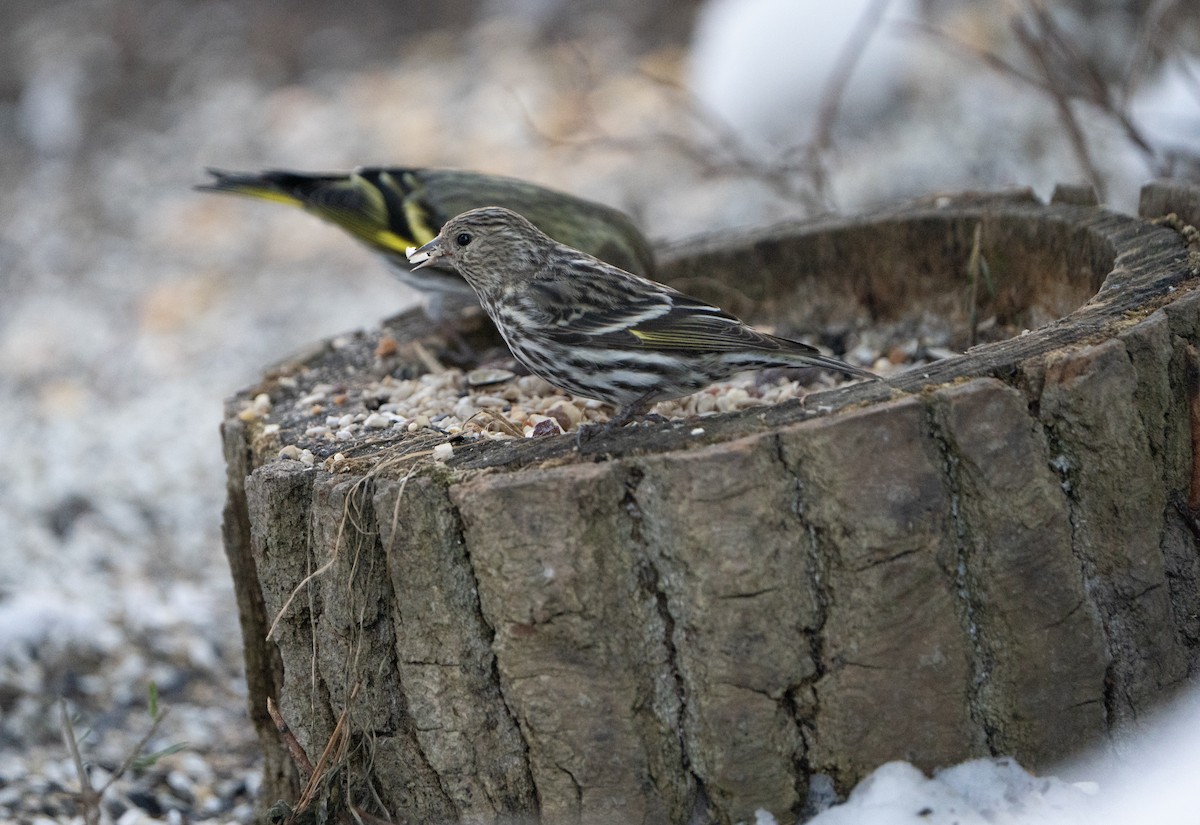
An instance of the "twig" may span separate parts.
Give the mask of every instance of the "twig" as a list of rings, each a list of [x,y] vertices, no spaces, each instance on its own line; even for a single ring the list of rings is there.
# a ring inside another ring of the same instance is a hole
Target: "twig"
[[[978,311],[977,306],[978,287],[981,274],[981,268],[982,256],[981,252],[982,230],[982,222],[975,224],[972,246],[967,265],[967,272],[970,286],[969,293],[969,347],[973,347],[977,342],[978,327],[977,322]]]
[[[352,510],[357,506],[356,496],[351,494],[346,496],[343,506],[342,516],[339,522],[337,533],[334,539],[333,549],[328,560],[318,568],[307,575],[294,588],[278,611],[266,635],[267,641],[272,638],[279,623],[290,608],[291,604],[308,584],[316,579],[332,568],[337,559],[338,549],[341,547],[346,525],[350,522],[361,534],[363,531],[361,521],[354,515],[361,516],[361,511]]]
[[[288,611],[292,603],[296,598],[306,587],[309,583],[322,575],[333,566],[336,560],[336,555],[331,555],[330,559],[318,568],[307,575],[294,588],[278,611],[265,637],[268,641],[273,637],[279,623]],[[348,518],[344,511],[344,518]],[[340,537],[340,526],[339,528],[339,539]]]
[[[747,145],[732,127],[714,114],[705,110],[676,83],[641,69],[639,75],[663,91],[667,99],[663,108],[671,106],[705,133],[712,145],[706,147],[690,137],[663,131],[629,137],[620,137],[603,131],[596,123],[595,115],[585,106],[580,120],[591,118],[594,135],[586,137],[569,137],[543,128],[520,99],[514,95],[514,99],[531,132],[549,146],[577,151],[597,149],[631,154],[659,150],[684,158],[699,168],[704,175],[750,178],[763,184],[782,197],[799,202],[809,209],[818,209],[822,205],[813,193],[797,185],[797,176],[810,174],[809,161],[789,163],[785,160],[764,160],[761,152]]]
[[[267,702],[268,712],[305,784],[300,798],[295,807],[291,809],[291,821],[295,821],[296,815],[306,810],[312,803],[328,772],[324,770],[336,741],[340,748],[344,735],[344,721],[349,710],[344,711],[315,768],[272,698],[268,697]],[[337,813],[338,821],[350,825],[355,822],[371,825],[392,825],[391,819],[380,818],[363,810],[358,806],[349,803],[349,812],[344,810]],[[356,697],[358,685],[351,692],[351,699]],[[318,770],[322,771],[321,775],[316,774]]]
[[[60,698],[61,722],[67,746],[71,754],[80,783],[79,801],[84,810],[85,821],[90,825],[98,825],[100,818],[100,803],[105,792],[130,769],[143,750],[156,733],[170,710],[165,708],[155,716],[149,729],[138,741],[120,766],[99,789],[94,788],[86,771],[65,700]]]
[[[1130,55],[1119,90],[1121,97],[1118,105],[1123,111],[1129,106],[1130,99],[1150,70],[1155,55],[1162,56],[1167,52],[1159,38],[1169,39],[1174,35],[1164,24],[1182,4],[1181,0],[1156,0],[1144,14],[1143,22]]]
[[[1039,66],[1045,83],[1045,88],[1055,105],[1073,150],[1088,182],[1095,190],[1102,201],[1106,198],[1103,180],[1091,156],[1086,137],[1071,107],[1070,94],[1061,84],[1061,73],[1056,71],[1050,56],[1045,34],[1040,37],[1028,28],[1024,21],[1014,17],[1012,28],[1017,39]]]
[[[132,767],[139,755],[156,733],[169,712],[169,708],[164,708],[155,716],[149,729],[135,745],[124,762],[99,791],[101,795]]]
[[[1021,41],[1029,48],[1031,55],[1045,67],[1044,73],[1047,86],[1052,94],[1064,94],[1068,97],[1079,97],[1116,121],[1128,139],[1143,155],[1151,168],[1162,174],[1158,155],[1129,115],[1127,106],[1132,89],[1128,87],[1115,93],[1094,62],[1084,57],[1039,0],[1026,0],[1026,8],[1037,26],[1037,32],[1028,42]],[[1147,20],[1142,27],[1143,32],[1155,29],[1154,20]],[[1051,55],[1056,55],[1059,64],[1056,71],[1050,62]],[[1073,90],[1065,87],[1069,78],[1073,83]],[[1021,31],[1019,26],[1017,33],[1020,40]]]
[[[328,765],[341,760],[348,735],[346,731],[351,704],[357,695],[361,682],[356,682],[352,689],[346,705],[339,717],[326,745],[313,768],[312,773],[301,794],[295,810],[304,811],[313,802],[320,787],[324,783],[329,772]]]
[[[509,435],[519,438],[524,438],[524,432],[503,415],[491,409],[485,408],[479,410],[468,419],[464,424],[473,422],[476,418],[483,417],[489,418],[490,421],[482,425],[480,429],[486,429],[489,424],[494,423],[504,432]]]
[[[268,713],[274,723],[279,734],[300,774],[303,781],[307,783],[313,772],[313,766],[306,753],[291,730],[272,697],[267,697],[267,707]]]
[[[828,188],[829,183],[824,161],[824,157],[832,146],[832,133],[849,81],[869,42],[879,26],[890,0],[874,0],[860,17],[838,56],[822,94],[812,138],[807,151],[812,183],[818,197],[824,202],[829,203]]]
[[[351,805],[351,810],[355,818],[366,825],[394,825],[393,821],[389,818],[385,819],[368,813],[357,806]]]
[[[1103,198],[1104,188],[1101,176],[1093,160],[1084,131],[1071,106],[1072,100],[1077,99],[1089,104],[1114,121],[1156,175],[1168,175],[1170,159],[1158,151],[1127,110],[1133,91],[1143,74],[1163,20],[1175,12],[1180,0],[1160,0],[1145,16],[1134,51],[1123,81],[1115,89],[1105,79],[1094,62],[1085,57],[1040,0],[1024,0],[1012,20],[1012,32],[1037,71],[1031,73],[1018,67],[991,51],[976,47],[934,27],[920,23],[907,23],[907,27],[969,56],[999,73],[1012,78],[1048,96],[1055,105],[1077,160],[1089,182]]]
[[[71,721],[65,699],[59,699],[61,724],[65,741],[73,760],[80,785],[80,790],[78,795],[79,801],[84,811],[85,822],[89,825],[98,825],[100,813],[100,794],[95,791],[85,768],[81,754]]]
[[[413,340],[410,345],[414,353],[428,371],[435,374],[446,372],[446,367],[439,362],[428,349],[418,340]]]
[[[932,25],[918,21],[903,21],[896,25],[936,41],[947,49],[960,53],[967,58],[983,64],[997,73],[1011,78],[1023,84],[1044,92],[1048,91],[1045,84],[1038,78],[1022,70],[992,51],[978,47]]]

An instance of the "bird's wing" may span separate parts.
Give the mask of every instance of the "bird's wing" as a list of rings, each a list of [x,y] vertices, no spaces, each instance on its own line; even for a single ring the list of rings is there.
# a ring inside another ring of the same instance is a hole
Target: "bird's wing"
[[[684,354],[690,352],[755,354],[756,358],[791,366],[809,365],[816,366],[861,378],[878,378],[873,373],[822,353],[816,348],[801,342],[757,331],[720,309],[677,293],[671,309],[663,315],[629,326],[627,335],[637,340],[636,346],[618,341],[607,345],[616,347],[641,348]]]
[[[784,340],[755,331],[735,317],[715,307],[687,296],[676,295],[668,311],[662,314],[631,325],[626,332],[636,343],[632,346],[660,350],[721,352],[750,350],[777,351],[784,349]],[[787,342],[787,348],[796,353],[810,351],[817,355],[817,350],[796,342]]]
[[[564,343],[579,343],[608,336],[618,341],[629,327],[652,320],[670,311],[672,300],[669,289],[650,281],[634,276],[590,258],[571,262],[579,266],[558,269],[554,277],[533,280],[527,283],[518,301],[536,321],[536,325],[551,337]]]
[[[736,351],[750,349],[777,351],[786,348],[796,353],[819,353],[806,345],[783,340],[755,331],[733,316],[716,307],[653,282],[626,277],[589,278],[588,272],[575,272],[571,278],[532,283],[528,299],[540,309],[542,331],[561,342],[632,350],[647,349],[666,351]]]

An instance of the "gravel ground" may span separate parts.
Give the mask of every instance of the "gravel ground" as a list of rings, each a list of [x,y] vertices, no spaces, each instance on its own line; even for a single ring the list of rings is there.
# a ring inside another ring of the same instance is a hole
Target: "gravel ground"
[[[806,215],[813,202],[783,167],[731,140],[679,92],[688,72],[685,25],[662,26],[662,42],[647,46],[647,27],[632,33],[599,13],[571,18],[571,37],[547,37],[562,18],[545,11],[538,32],[503,14],[532,4],[459,2],[403,20],[385,4],[355,3],[344,18],[315,3],[297,4],[287,16],[233,3],[137,3],[118,0],[76,0],[56,3],[13,2],[0,11],[0,137],[0,422],[8,455],[0,495],[0,821],[83,821],[76,772],[63,738],[59,699],[66,699],[94,787],[102,786],[151,726],[146,704],[153,683],[168,714],[144,750],[180,749],[132,771],[106,792],[101,808],[107,822],[248,822],[256,796],[256,745],[246,718],[235,610],[218,534],[224,474],[217,431],[222,399],[292,352],[320,338],[375,323],[416,299],[335,229],[277,207],[194,193],[204,167],[334,169],[369,163],[458,166],[529,178],[625,207],[659,240]],[[830,186],[842,209],[945,189],[1022,184],[1047,194],[1057,180],[1079,179],[1075,161],[1049,103],[1027,88],[920,40],[891,106],[835,136]],[[1131,209],[1147,169],[1103,117],[1084,119],[1116,206]],[[1005,27],[976,12],[983,39],[1003,48]]]

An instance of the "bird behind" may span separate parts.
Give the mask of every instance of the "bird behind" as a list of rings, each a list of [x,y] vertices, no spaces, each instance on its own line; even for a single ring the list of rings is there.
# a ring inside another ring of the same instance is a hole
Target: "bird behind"
[[[472,295],[472,291],[452,268],[439,267],[413,273],[404,255],[405,248],[430,242],[448,218],[479,206],[504,206],[525,216],[547,234],[629,271],[652,276],[655,261],[649,243],[628,216],[613,208],[521,180],[466,171],[405,168],[361,167],[349,173],[313,174],[281,170],[246,173],[209,169],[213,182],[195,187],[202,191],[230,193],[297,206],[345,230],[383,258],[401,281],[427,295],[430,316],[439,316],[442,295]]]
[[[446,222],[436,238],[407,255],[416,270],[437,264],[453,266],[475,292],[516,358],[531,371],[557,387],[580,396],[604,401],[619,408],[613,424],[622,424],[647,410],[653,402],[684,396],[743,370],[792,366],[817,366],[857,377],[876,378],[875,374],[825,355],[805,344],[754,330],[725,311],[659,283],[621,269],[550,238],[521,216],[502,207],[475,208]]]

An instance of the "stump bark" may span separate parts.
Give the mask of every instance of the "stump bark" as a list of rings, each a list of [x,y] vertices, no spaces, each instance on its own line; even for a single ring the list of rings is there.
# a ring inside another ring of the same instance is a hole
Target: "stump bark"
[[[1151,187],[1142,202],[1155,212],[1135,219],[1086,205],[1040,204],[1027,195],[965,197],[845,220],[812,223],[670,250],[661,278],[756,321],[788,328],[970,315],[966,266],[973,251],[987,261],[992,290],[976,292],[987,313],[1032,330],[879,384],[861,384],[747,412],[693,421],[633,427],[576,446],[573,436],[459,446],[445,464],[405,456],[404,443],[382,437],[354,447],[306,441],[300,400],[317,382],[340,382],[348,400],[380,368],[373,351],[383,333],[405,342],[431,331],[417,313],[332,343],[278,368],[229,402],[223,432],[229,473],[225,539],[241,612],[252,715],[267,754],[264,800],[299,797],[295,762],[265,710],[272,697],[311,761],[328,748],[322,793],[363,812],[412,821],[676,822],[752,820],[758,807],[786,822],[803,812],[813,776],[827,775],[842,792],[884,761],[906,758],[927,769],[979,755],[1011,754],[1033,769],[1121,733],[1191,676],[1200,650],[1200,560],[1197,556],[1200,416],[1200,270],[1195,231],[1177,216],[1150,222],[1177,202],[1194,211],[1196,191]],[[276,457],[287,443],[313,448],[317,467]],[[272,415],[258,419],[239,414],[260,393],[271,397]]]

